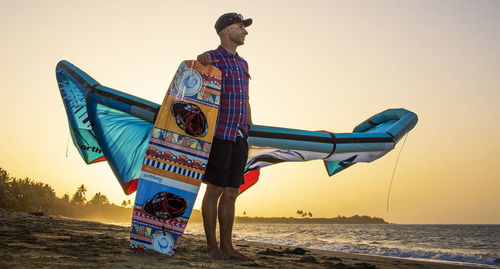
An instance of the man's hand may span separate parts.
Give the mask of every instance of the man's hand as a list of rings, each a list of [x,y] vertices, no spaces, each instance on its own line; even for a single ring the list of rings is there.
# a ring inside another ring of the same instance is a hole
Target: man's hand
[[[198,55],[197,60],[198,61],[205,66],[208,65],[216,63],[220,62],[219,61],[218,59],[212,60],[210,54],[206,52],[205,53]]]

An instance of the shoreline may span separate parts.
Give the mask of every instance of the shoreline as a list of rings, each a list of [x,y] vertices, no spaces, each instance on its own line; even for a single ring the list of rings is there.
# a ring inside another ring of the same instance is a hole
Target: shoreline
[[[37,216],[21,212],[10,213],[4,210],[0,210],[0,257],[1,263],[0,268],[38,267],[121,268],[155,268],[166,265],[176,268],[246,268],[250,267],[265,268],[408,268],[432,268],[441,269],[478,268],[483,265],[466,265],[444,262],[426,261],[321,250],[300,248],[295,251],[294,247],[242,240],[235,240],[235,248],[256,260],[249,262],[234,260],[217,260],[209,259],[206,255],[205,240],[203,235],[187,234],[183,235],[175,256],[167,256],[153,251],[141,254],[130,253],[128,245],[129,241],[129,227],[82,220],[77,220],[52,216]]]

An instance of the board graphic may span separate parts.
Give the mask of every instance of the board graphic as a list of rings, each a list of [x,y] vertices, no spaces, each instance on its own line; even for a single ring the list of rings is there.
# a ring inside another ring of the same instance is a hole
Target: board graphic
[[[130,249],[134,252],[153,250],[164,254],[173,255],[189,219],[206,167],[211,147],[220,102],[221,72],[215,66],[204,66],[199,62],[190,60],[182,62],[177,71],[160,108],[149,140],[140,175],[133,212],[130,239]]]

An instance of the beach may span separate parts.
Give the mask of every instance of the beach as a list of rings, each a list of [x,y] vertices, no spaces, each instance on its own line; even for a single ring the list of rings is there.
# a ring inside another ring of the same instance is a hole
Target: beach
[[[107,224],[91,221],[77,220],[52,216],[38,216],[33,214],[17,212],[11,213],[0,208],[0,268],[119,268],[246,268],[250,267],[263,268],[417,268],[434,268],[441,269],[464,268],[479,268],[473,266],[445,263],[439,263],[338,252],[299,248],[241,240],[235,240],[235,247],[243,253],[255,259],[254,261],[224,260],[216,260],[206,257],[205,241],[203,235],[185,234],[182,238],[174,256],[167,256],[152,251],[140,254],[130,253],[129,248],[129,227]]]

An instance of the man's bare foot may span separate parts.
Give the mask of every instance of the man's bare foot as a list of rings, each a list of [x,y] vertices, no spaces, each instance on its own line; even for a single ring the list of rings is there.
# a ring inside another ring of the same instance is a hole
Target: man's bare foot
[[[227,250],[222,250],[222,254],[227,256],[232,259],[236,259],[246,261],[254,261],[254,259],[247,256],[239,252],[234,249],[231,249]]]
[[[229,259],[230,257],[227,255],[222,253],[218,248],[216,248],[208,250],[208,256],[211,258],[219,260]]]

